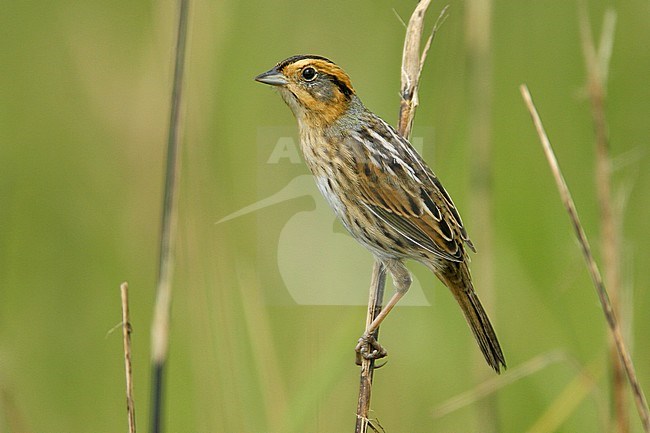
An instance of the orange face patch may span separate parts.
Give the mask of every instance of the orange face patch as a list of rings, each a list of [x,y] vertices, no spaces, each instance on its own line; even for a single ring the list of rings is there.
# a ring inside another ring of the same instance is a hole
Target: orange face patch
[[[341,116],[347,109],[351,97],[354,93],[349,77],[343,70],[336,65],[321,58],[302,57],[290,63],[277,65],[288,82],[286,87],[293,93],[305,110],[300,113],[303,120],[313,126],[323,127],[329,125]],[[310,72],[305,77],[305,71]]]
[[[310,66],[314,68],[318,74],[323,74],[331,76],[336,81],[337,81],[347,89],[344,93],[352,94],[354,92],[350,78],[342,69],[335,64],[325,60],[310,58],[305,58],[296,61],[285,66],[282,70],[284,75],[296,82],[301,79],[300,74],[305,68]]]

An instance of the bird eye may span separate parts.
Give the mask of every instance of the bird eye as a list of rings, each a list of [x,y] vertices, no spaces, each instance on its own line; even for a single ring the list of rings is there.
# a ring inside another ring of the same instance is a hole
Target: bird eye
[[[316,77],[317,74],[315,69],[312,67],[307,67],[303,69],[301,74],[304,80],[309,81],[313,81]]]

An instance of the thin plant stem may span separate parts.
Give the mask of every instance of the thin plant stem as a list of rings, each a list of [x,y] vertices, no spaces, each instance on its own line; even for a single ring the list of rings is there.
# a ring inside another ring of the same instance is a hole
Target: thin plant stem
[[[122,312],[122,325],[123,343],[125,370],[126,386],[126,394],[127,412],[129,433],[136,433],[135,414],[135,403],[133,395],[133,384],[131,346],[131,333],[132,331],[129,314],[128,291],[128,283],[125,282],[120,285]]]
[[[424,49],[420,52],[421,41],[424,23],[424,17],[431,0],[423,0],[418,3],[411,17],[407,27],[403,52],[401,72],[400,108],[397,131],[404,137],[408,139],[411,133],[416,108],[419,104],[418,91],[420,77],[428,51],[438,30],[447,17],[448,5],[443,8],[426,42]]]
[[[400,110],[398,118],[398,132],[404,137],[408,138],[411,133],[415,111],[418,105],[418,87],[423,66],[429,49],[437,31],[446,18],[448,5],[442,10],[422,51],[420,49],[426,12],[431,0],[421,0],[412,14],[407,27],[403,52],[401,72],[401,94]],[[370,411],[370,401],[375,365],[374,360],[362,358],[361,363],[360,382],[355,429],[355,433],[366,433],[371,427],[374,431],[378,431],[368,416]],[[373,268],[366,321],[366,330],[381,311],[386,275],[386,269],[380,262],[376,262]],[[378,338],[379,328],[374,333],[375,340]]]
[[[185,52],[189,6],[189,0],[180,0],[176,42],[175,65],[172,89],[171,105],[167,146],[167,156],[160,242],[159,270],[151,335],[152,369],[152,399],[150,413],[150,432],[155,433],[162,432],[162,414],[164,383],[164,372],[169,346],[169,336],[172,290],[172,284],[174,253],[174,244],[176,236],[176,223],[178,211],[177,197],[178,183],[180,168],[180,119],[185,59]]]
[[[587,73],[587,90],[590,102],[595,135],[596,154],[595,177],[600,216],[600,240],[606,285],[609,291],[614,313],[624,321],[625,315],[621,315],[620,300],[621,296],[620,261],[620,214],[615,211],[611,188],[611,159],[605,111],[606,89],[606,80],[613,41],[616,16],[612,9],[606,12],[599,48],[594,45],[591,26],[587,14],[586,7],[583,2],[580,12],[580,23],[582,47]],[[612,425],[615,425],[617,433],[629,433],[629,426],[627,407],[627,394],[625,388],[625,375],[617,354],[614,342],[610,340],[610,352],[613,411]]]
[[[623,338],[620,327],[611,303],[604,283],[597,265],[593,257],[589,243],[578,216],[576,208],[553,151],[549,140],[536,109],[529,91],[526,85],[522,83],[520,90],[525,103],[529,111],[541,142],[546,157],[557,185],[560,197],[568,213],[596,291],[619,357],[631,387],[640,419],[645,432],[650,433],[650,413],[645,395],[639,383],[631,357]]]
[[[355,433],[366,433],[369,427],[375,430],[369,417],[371,393],[375,366],[375,360],[362,358],[359,389],[359,396],[357,408],[357,420],[355,428]],[[383,264],[379,261],[375,261],[372,274],[369,292],[368,312],[366,319],[366,330],[381,311],[386,279],[386,270]],[[379,333],[379,328],[373,334],[374,339],[378,339]]]

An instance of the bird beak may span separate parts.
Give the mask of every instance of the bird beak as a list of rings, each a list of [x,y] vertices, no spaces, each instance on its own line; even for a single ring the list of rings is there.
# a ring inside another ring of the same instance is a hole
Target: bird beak
[[[283,74],[275,68],[270,70],[259,75],[255,79],[256,81],[274,86],[283,86],[288,84],[288,82]]]

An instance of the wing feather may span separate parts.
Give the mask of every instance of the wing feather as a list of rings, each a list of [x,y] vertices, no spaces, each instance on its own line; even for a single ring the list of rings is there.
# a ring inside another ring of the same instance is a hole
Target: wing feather
[[[359,141],[355,157],[357,182],[360,201],[369,211],[415,246],[423,248],[438,257],[453,261],[463,261],[464,255],[463,242],[473,249],[468,238],[459,215],[451,199],[437,178],[409,143],[390,126],[380,120],[373,128],[355,135],[354,139]]]

